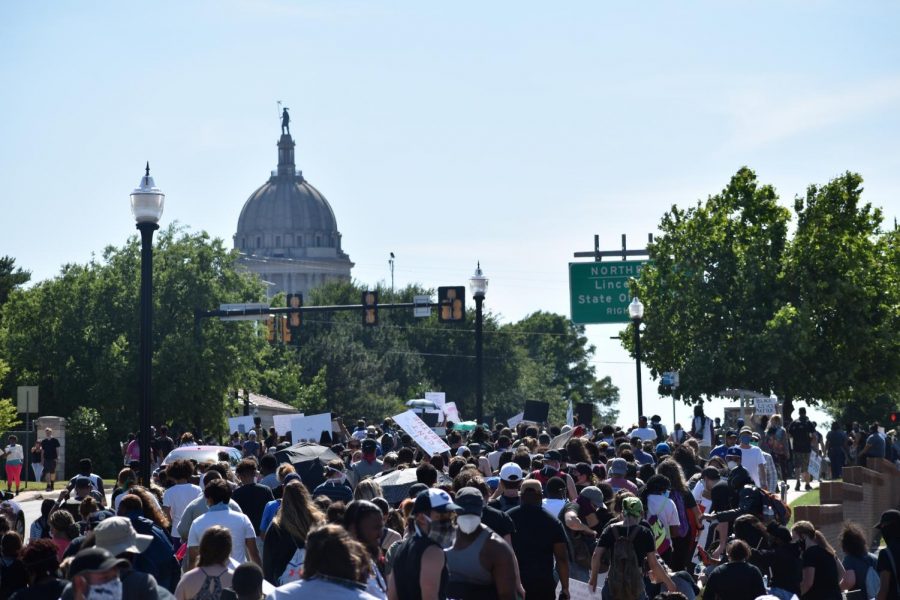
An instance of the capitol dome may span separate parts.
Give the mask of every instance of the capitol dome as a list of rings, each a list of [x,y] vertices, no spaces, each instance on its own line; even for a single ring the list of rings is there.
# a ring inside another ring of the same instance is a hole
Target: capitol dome
[[[278,166],[267,182],[250,195],[241,211],[233,244],[240,253],[239,263],[249,270],[258,274],[267,285],[269,295],[279,292],[306,294],[309,290],[330,280],[336,279],[349,281],[353,264],[341,248],[341,235],[338,230],[334,212],[325,197],[304,178],[301,171],[296,170],[294,159],[294,142],[289,132],[282,134],[278,144]]]

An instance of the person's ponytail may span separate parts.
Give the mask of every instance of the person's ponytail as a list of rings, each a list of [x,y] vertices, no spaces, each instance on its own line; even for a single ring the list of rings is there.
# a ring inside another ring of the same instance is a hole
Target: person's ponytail
[[[834,557],[837,557],[834,548],[830,544],[821,531],[817,530],[815,532],[815,538],[816,544],[824,548],[828,553]]]

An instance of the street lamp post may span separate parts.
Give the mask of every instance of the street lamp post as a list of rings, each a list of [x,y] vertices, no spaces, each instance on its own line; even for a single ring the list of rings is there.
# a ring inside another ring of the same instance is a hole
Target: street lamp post
[[[479,426],[483,423],[483,303],[488,285],[488,279],[483,274],[479,261],[475,272],[469,281],[470,290],[475,301],[476,307],[475,341],[476,349],[476,421]]]
[[[152,242],[153,232],[159,228],[158,222],[163,212],[165,196],[149,175],[149,162],[140,184],[131,194],[131,207],[137,228],[141,234],[141,280],[140,313],[140,352],[139,361],[140,383],[140,472],[145,485],[149,486],[151,475],[151,378],[152,356]]]
[[[638,417],[643,416],[642,397],[641,366],[640,331],[640,325],[642,321],[644,312],[644,306],[640,301],[638,297],[634,297],[628,308],[630,317],[634,326],[635,351],[637,386],[637,401]]]

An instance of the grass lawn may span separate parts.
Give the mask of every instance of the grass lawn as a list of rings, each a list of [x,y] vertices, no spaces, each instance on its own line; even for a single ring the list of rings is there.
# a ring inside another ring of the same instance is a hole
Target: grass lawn
[[[814,489],[798,497],[792,502],[790,504],[793,511],[799,506],[816,505],[820,504],[820,493],[819,489]],[[793,516],[787,526],[789,528],[793,526],[794,521]]]

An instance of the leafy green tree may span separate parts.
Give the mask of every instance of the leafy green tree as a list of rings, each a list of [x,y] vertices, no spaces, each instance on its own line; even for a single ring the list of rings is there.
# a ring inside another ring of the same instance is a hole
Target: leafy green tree
[[[606,376],[596,380],[592,387],[592,397],[595,407],[595,414],[596,422],[602,424],[618,424],[619,411],[617,407],[620,397],[620,391],[618,387],[613,384],[610,376]]]
[[[0,401],[0,432],[7,432],[13,430],[23,423],[18,417],[17,407],[10,398],[2,398]],[[9,365],[0,358],[0,383],[4,380],[9,372]]]
[[[15,259],[9,256],[0,257],[0,307],[2,307],[7,301],[11,292],[20,287],[29,281],[31,276],[30,272],[15,266]]]
[[[784,258],[783,278],[786,301],[770,323],[769,334],[777,343],[781,360],[774,371],[773,386],[787,399],[800,399],[813,403],[821,402],[849,415],[884,418],[888,404],[878,400],[900,390],[900,288],[898,276],[900,259],[897,249],[897,230],[886,233],[881,229],[883,219],[881,211],[862,201],[862,179],[858,174],[846,173],[823,186],[809,185],[806,195],[795,200],[797,229]]]
[[[90,407],[105,415],[120,415],[107,422],[110,435],[116,440],[137,429],[139,413],[138,374],[140,254],[139,241],[135,235],[121,248],[107,247],[102,258],[83,265],[65,265],[57,277],[11,293],[0,332],[0,351],[7,359],[18,381],[41,386],[43,412],[69,415],[72,406]],[[267,378],[282,390],[290,389],[302,397],[299,369],[289,369],[269,348],[253,322],[194,321],[194,311],[218,306],[221,302],[260,302],[264,292],[258,279],[235,269],[235,253],[204,233],[189,233],[175,224],[159,233],[154,253],[153,422],[220,433],[233,403],[233,390],[240,389],[271,364],[283,371]],[[7,389],[13,384],[7,377]]]
[[[698,402],[728,387],[768,390],[774,352],[768,345],[766,326],[777,310],[782,296],[780,275],[790,213],[778,204],[778,197],[771,186],[761,185],[753,171],[742,167],[721,192],[687,209],[674,206],[663,216],[660,226],[662,233],[649,247],[651,261],[633,287],[645,306],[642,358],[655,378],[665,371],[680,371],[680,387],[673,392],[688,403]],[[633,325],[629,325],[622,338],[624,346],[633,351]]]
[[[81,458],[88,457],[92,458],[93,466],[95,471],[105,477],[116,477],[118,469],[111,458],[115,453],[110,447],[109,432],[106,424],[98,411],[89,407],[80,406],[76,408],[68,418],[66,425],[66,471],[70,473],[78,472],[78,462]],[[105,452],[99,449],[108,449]]]

